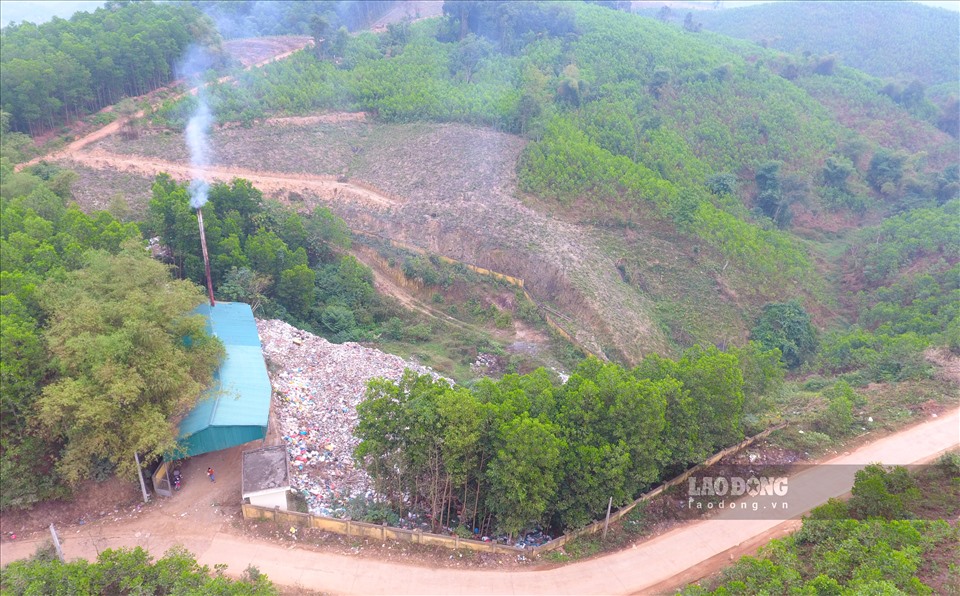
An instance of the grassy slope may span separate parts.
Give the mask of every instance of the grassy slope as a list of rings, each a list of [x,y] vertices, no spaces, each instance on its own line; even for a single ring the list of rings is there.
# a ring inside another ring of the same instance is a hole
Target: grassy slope
[[[956,50],[956,40],[960,35],[960,23],[955,12],[908,2],[778,2],[758,6],[696,13],[696,20],[703,23],[704,29],[753,41],[769,40],[769,47],[799,54],[807,51],[817,54],[838,54],[841,63],[879,77],[911,80],[917,79],[926,84],[956,82],[960,76],[960,58]]]

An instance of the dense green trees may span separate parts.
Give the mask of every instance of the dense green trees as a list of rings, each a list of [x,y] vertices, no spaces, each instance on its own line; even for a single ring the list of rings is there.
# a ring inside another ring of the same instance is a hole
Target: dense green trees
[[[790,368],[797,368],[815,353],[817,346],[816,332],[807,313],[799,301],[794,300],[786,303],[767,304],[764,308],[751,332],[751,339],[758,342],[767,349],[778,349],[786,365]]]
[[[539,524],[559,529],[582,526],[602,513],[610,496],[620,506],[666,476],[743,437],[745,421],[762,413],[765,396],[777,392],[782,375],[775,353],[766,353],[753,344],[734,353],[699,347],[687,351],[679,361],[650,356],[634,371],[590,358],[579,365],[564,385],[555,384],[543,368],[525,376],[507,375],[498,381],[483,379],[468,390],[407,371],[399,382],[371,381],[366,398],[358,407],[356,460],[375,480],[379,493],[401,514],[409,507],[427,511],[436,525],[460,524],[469,529],[481,526],[511,535]]]
[[[223,345],[206,334],[204,317],[188,314],[204,300],[199,287],[187,281],[171,282],[168,268],[145,253],[137,242],[115,256],[103,251],[87,252],[81,268],[45,283],[39,289],[41,306],[49,315],[44,335],[49,352],[56,358],[59,378],[44,388],[36,403],[36,419],[45,433],[65,440],[58,464],[59,475],[72,484],[89,477],[93,463],[102,458],[114,465],[121,476],[135,477],[134,451],[149,461],[176,450],[177,422],[194,406],[223,355]]]
[[[785,51],[818,55],[835,54],[841,63],[880,77],[904,80],[918,79],[927,84],[955,82],[960,74],[960,61],[955,50],[955,41],[960,33],[954,14],[947,10],[914,4],[895,4],[875,2],[856,6],[838,3],[794,4],[767,4],[760,6],[704,12],[700,17],[708,30],[761,43]],[[902,52],[903,47],[917,48],[910,52]],[[883,44],[876,44],[877,39],[886,40]]]
[[[200,289],[186,282],[173,282],[166,267],[150,258],[139,241],[140,231],[135,224],[122,224],[105,212],[87,215],[50,190],[40,178],[21,172],[20,182],[0,188],[0,216],[2,220],[0,314],[2,319],[0,421],[0,508],[21,507],[62,493],[63,485],[87,478],[93,468],[115,468],[128,477],[133,470],[133,449],[145,456],[166,453],[175,443],[177,419],[194,403],[220,358],[220,345],[205,336],[203,321],[186,314],[203,299]]]
[[[79,12],[69,20],[57,19],[39,26],[27,23],[5,27],[0,38],[0,64],[2,68],[0,83],[3,110],[11,115],[11,128],[16,131],[39,133],[116,102],[125,96],[140,95],[169,82],[187,47],[192,43],[216,45],[220,42],[211,22],[204,20],[198,10],[182,3],[111,2],[92,13]]]
[[[274,202],[264,202],[262,193],[245,180],[236,179],[229,184],[218,183],[211,186],[208,205],[204,207],[204,220],[215,293],[223,298],[247,302],[262,311],[258,313],[282,318],[336,341],[358,340],[369,336],[376,325],[392,315],[372,289],[372,272],[350,255],[341,253],[350,246],[349,232],[344,223],[325,207],[318,207],[305,217]],[[180,276],[201,284],[205,283],[197,219],[190,206],[186,187],[175,183],[169,176],[162,174],[154,182],[148,225],[172,251],[173,260]]]
[[[92,563],[82,559],[64,563],[53,556],[38,556],[26,561],[15,561],[4,567],[0,576],[0,587],[4,594],[16,595],[41,594],[210,594],[245,596],[271,596],[279,593],[267,577],[250,565],[239,581],[226,578],[219,569],[212,575],[208,566],[199,564],[191,553],[180,547],[175,547],[156,560],[139,546],[132,549],[108,549],[100,553],[96,561]]]

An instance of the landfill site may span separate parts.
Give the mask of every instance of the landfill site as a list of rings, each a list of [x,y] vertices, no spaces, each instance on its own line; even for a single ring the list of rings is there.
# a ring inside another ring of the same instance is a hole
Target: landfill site
[[[309,513],[331,517],[343,517],[346,513],[345,506],[350,497],[373,498],[372,484],[366,473],[353,465],[352,453],[358,442],[353,433],[357,420],[356,406],[364,397],[368,381],[373,378],[399,380],[406,369],[438,377],[436,373],[425,367],[408,362],[399,357],[354,343],[335,344],[278,320],[258,320],[257,325],[274,392],[273,406],[280,438],[289,452],[291,488],[304,497]]]
[[[273,409],[280,441],[286,446],[289,455],[291,488],[303,497],[311,514],[337,518],[350,517],[346,506],[351,499],[360,498],[368,501],[376,499],[371,480],[364,471],[355,467],[351,456],[359,440],[352,434],[357,422],[356,407],[364,398],[368,381],[374,377],[398,381],[406,369],[440,378],[436,372],[426,367],[383,352],[354,343],[335,344],[279,320],[257,320],[257,326],[273,389]],[[514,545],[518,547],[537,546],[550,540],[551,536],[537,530],[518,537]],[[412,512],[400,522],[401,527],[425,529],[430,525]],[[509,543],[508,535],[481,538]]]

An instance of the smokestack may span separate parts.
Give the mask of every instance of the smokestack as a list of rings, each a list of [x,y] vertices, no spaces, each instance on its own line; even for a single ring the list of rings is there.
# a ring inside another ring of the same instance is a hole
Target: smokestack
[[[207,286],[210,304],[211,307],[215,307],[215,301],[212,286],[212,280],[207,247],[205,237],[205,233],[201,208],[197,208],[197,215],[199,227],[202,252],[205,268]]]

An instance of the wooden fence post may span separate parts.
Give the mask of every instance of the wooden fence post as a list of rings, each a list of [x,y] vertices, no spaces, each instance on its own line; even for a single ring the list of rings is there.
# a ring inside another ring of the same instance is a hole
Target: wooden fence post
[[[608,507],[605,520],[603,532],[602,540],[605,540],[606,538],[610,517],[612,505],[612,495],[608,502]]]

